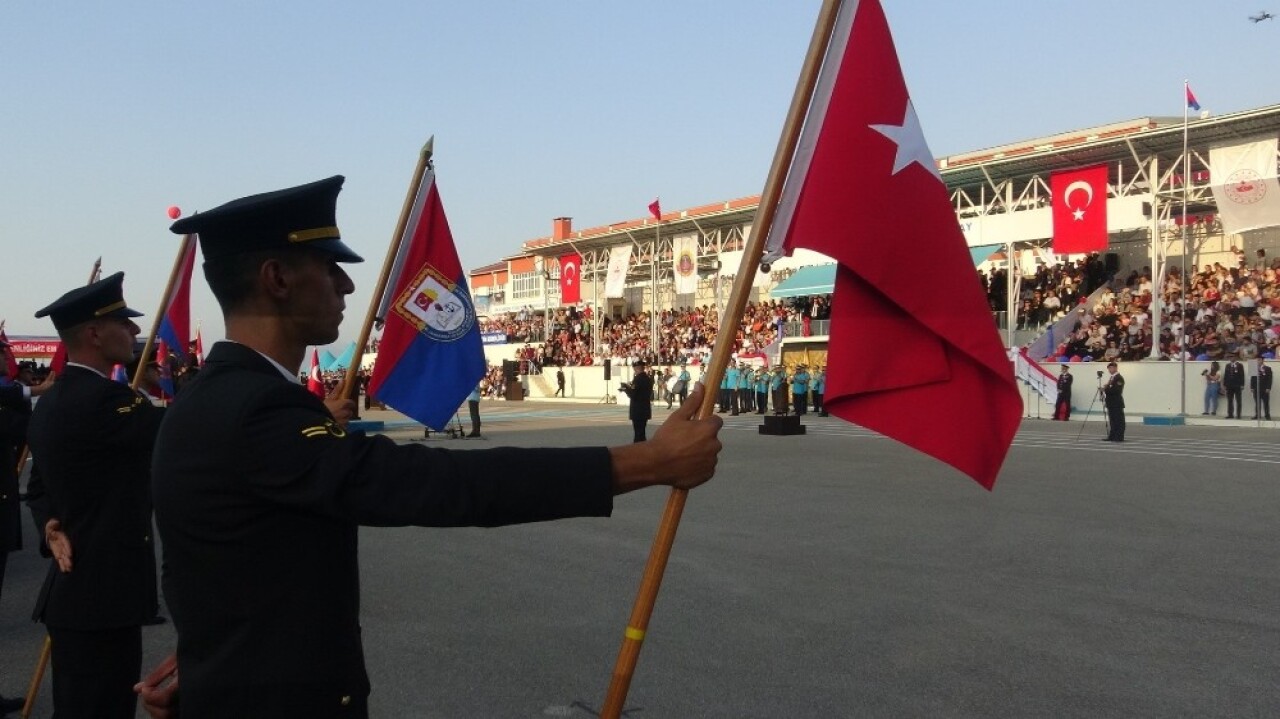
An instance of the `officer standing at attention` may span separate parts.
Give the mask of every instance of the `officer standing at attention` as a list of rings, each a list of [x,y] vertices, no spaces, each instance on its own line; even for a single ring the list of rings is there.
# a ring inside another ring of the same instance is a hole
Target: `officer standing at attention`
[[[824,406],[825,380],[825,369],[821,366],[817,366],[812,381],[812,389],[814,408],[818,416],[824,417],[829,416]]]
[[[1125,419],[1123,393],[1125,382],[1123,376],[1118,373],[1118,367],[1116,362],[1112,361],[1106,366],[1110,376],[1101,390],[1104,396],[1104,403],[1107,411],[1109,423],[1109,432],[1106,441],[1123,442],[1125,433]]]
[[[68,362],[63,373],[33,409],[28,432],[29,445],[43,480],[49,515],[59,523],[74,552],[66,564],[52,563],[35,612],[46,625],[51,641],[54,713],[58,717],[134,717],[137,699],[132,687],[140,677],[142,653],[141,630],[158,612],[150,487],[150,456],[164,411],[109,376],[114,364],[129,364],[134,358],[134,339],[140,328],[130,319],[141,315],[127,306],[122,294],[123,273],[118,273],[70,292],[36,313],[36,317],[50,317],[67,350]]]
[[[480,431],[481,421],[479,407],[481,395],[480,390],[480,385],[478,384],[468,396],[467,401],[471,424],[471,432],[466,436],[476,438],[481,437]]]
[[[768,407],[769,375],[767,366],[761,366],[755,371],[753,379],[756,396],[756,413],[762,415],[766,413]]]
[[[735,416],[739,414],[739,410],[737,398],[739,378],[739,371],[737,366],[730,360],[726,368],[724,377],[722,381],[722,399],[721,414],[725,411],[726,406],[729,408],[731,415]]]
[[[784,415],[788,414],[788,388],[786,372],[784,366],[776,365],[770,383],[770,389],[772,394],[773,410],[774,415]]]
[[[628,396],[630,400],[628,413],[633,426],[634,433],[633,442],[638,443],[646,441],[646,425],[652,414],[653,378],[646,371],[646,363],[642,360],[638,360],[633,363],[635,373],[631,382],[622,384],[621,388]]]
[[[699,390],[660,427],[651,441],[611,448],[499,448],[453,452],[345,431],[355,403],[343,400],[320,401],[299,384],[298,372],[308,346],[334,342],[353,283],[339,263],[362,261],[341,239],[334,214],[342,176],[240,199],[178,221],[170,228],[177,234],[199,233],[206,279],[223,312],[228,339],[212,347],[202,369],[169,412],[156,443],[152,487],[164,555],[164,592],[178,637],[177,651],[136,686],[148,711],[162,712],[180,702],[183,719],[238,717],[367,717],[370,686],[362,651],[357,533],[360,526],[492,526],[611,513],[614,495],[655,484],[691,488],[712,477],[720,447],[720,418],[694,419],[703,395]]]

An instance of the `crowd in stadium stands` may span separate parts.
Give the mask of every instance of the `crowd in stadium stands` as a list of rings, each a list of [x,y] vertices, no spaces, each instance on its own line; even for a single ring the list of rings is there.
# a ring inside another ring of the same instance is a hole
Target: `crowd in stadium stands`
[[[492,316],[481,320],[481,332],[503,332],[508,342],[525,344],[517,352],[517,359],[528,364],[521,371],[536,371],[543,366],[578,366],[601,365],[606,358],[620,362],[642,359],[652,364],[674,365],[683,362],[697,364],[708,359],[719,325],[717,308],[704,306],[660,311],[657,318],[658,345],[654,348],[652,340],[651,315],[647,312],[636,313],[617,319],[606,317],[599,321],[599,340],[597,345],[593,316],[590,307],[583,310],[572,307],[551,310],[547,341],[540,342],[544,327],[544,318],[528,310]],[[799,334],[807,334],[811,322],[830,318],[830,294],[748,304],[734,341],[734,352],[759,352],[778,338],[780,326],[790,322],[799,326]]]
[[[1020,315],[1019,324],[1029,327],[1049,323],[1071,311],[1076,317],[1065,337],[1056,338],[1050,359],[1061,361],[1077,360],[1110,361],[1141,360],[1152,356],[1153,347],[1161,359],[1209,360],[1275,358],[1280,339],[1280,259],[1268,264],[1262,251],[1251,267],[1242,252],[1233,247],[1231,267],[1215,262],[1188,276],[1186,301],[1183,300],[1180,268],[1170,268],[1162,287],[1155,287],[1148,267],[1108,282],[1093,305],[1078,304],[1089,292],[1087,286],[1065,296],[1060,285],[1054,290],[1032,287],[1027,322]],[[1151,305],[1157,291],[1163,299],[1165,308],[1158,328],[1154,327]],[[1181,344],[1185,329],[1185,349]],[[1047,302],[1053,296],[1057,303]]]

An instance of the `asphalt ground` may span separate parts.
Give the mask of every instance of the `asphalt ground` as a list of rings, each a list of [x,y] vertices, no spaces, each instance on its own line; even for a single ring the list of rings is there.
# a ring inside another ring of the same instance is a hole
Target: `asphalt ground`
[[[1280,717],[1280,542],[1280,443],[1274,431],[1242,427],[1147,427],[1131,422],[1125,444],[1102,442],[1102,425],[1026,420],[992,493],[938,462],[838,419],[808,416],[806,436],[759,436],[759,416],[725,417],[724,448],[716,479],[691,494],[627,702],[628,717]],[[656,488],[618,498],[613,516],[497,529],[365,529],[361,536],[364,643],[373,688],[371,714],[378,717],[591,717],[601,705],[666,493]],[[484,402],[484,440],[430,438],[391,415],[388,433],[402,441],[466,452],[498,445],[529,446],[619,444],[631,439],[625,407],[549,402]],[[11,555],[0,608],[0,693],[10,696],[24,691],[44,633],[28,617],[45,565],[31,549]],[[146,669],[173,649],[171,624],[145,629]],[[905,406],[942,432],[954,421]],[[47,677],[34,716],[51,716]],[[667,414],[659,403],[652,429]]]

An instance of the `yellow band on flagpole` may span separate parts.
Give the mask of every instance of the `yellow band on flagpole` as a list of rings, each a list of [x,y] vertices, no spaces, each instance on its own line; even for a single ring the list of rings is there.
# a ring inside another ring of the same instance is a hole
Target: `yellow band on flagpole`
[[[623,635],[628,639],[639,641],[643,641],[645,634],[644,630],[628,626]]]

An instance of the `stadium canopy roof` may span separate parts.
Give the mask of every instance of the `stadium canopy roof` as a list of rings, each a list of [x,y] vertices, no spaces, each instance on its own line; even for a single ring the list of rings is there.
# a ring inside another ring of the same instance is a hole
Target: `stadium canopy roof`
[[[774,299],[829,294],[833,292],[836,268],[836,264],[821,265],[801,267],[792,275],[778,284],[770,293]]]

